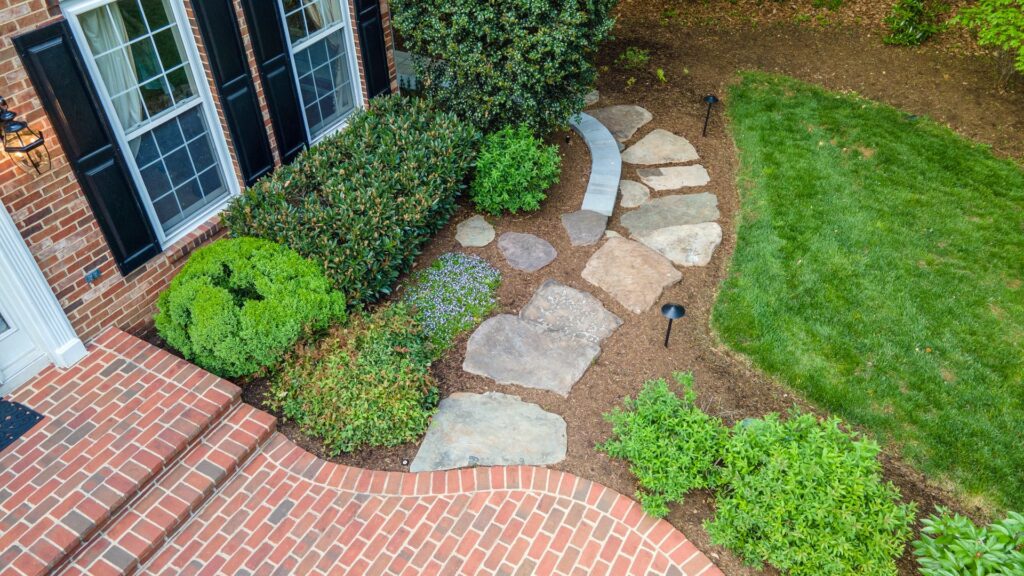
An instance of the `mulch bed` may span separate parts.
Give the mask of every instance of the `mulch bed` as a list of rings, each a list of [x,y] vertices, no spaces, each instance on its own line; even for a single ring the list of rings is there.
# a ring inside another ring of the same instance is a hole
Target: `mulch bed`
[[[444,396],[458,391],[481,392],[496,390],[513,394],[566,418],[569,433],[568,458],[555,467],[599,482],[630,496],[636,485],[625,464],[596,453],[593,445],[608,438],[610,428],[601,417],[628,395],[634,395],[646,379],[666,377],[676,370],[694,371],[699,405],[730,423],[798,406],[821,413],[783,386],[762,375],[743,358],[723,347],[709,328],[710,311],[734,250],[739,193],[736,187],[737,155],[721,110],[714,116],[708,138],[699,137],[704,111],[701,97],[711,92],[723,97],[737,70],[754,69],[783,73],[836,90],[853,91],[914,113],[928,115],[1006,156],[1024,157],[1024,95],[998,87],[996,70],[989,59],[962,49],[958,55],[949,40],[920,48],[906,49],[883,46],[878,21],[892,2],[864,2],[852,16],[834,16],[834,25],[796,24],[789,4],[720,1],[689,3],[625,0],[615,36],[601,51],[600,105],[640,104],[654,113],[654,120],[637,135],[658,127],[684,135],[694,143],[713,179],[708,188],[719,197],[724,240],[708,267],[683,269],[683,282],[664,293],[662,301],[685,304],[688,317],[676,324],[670,349],[661,347],[665,324],[656,307],[636,316],[579,276],[596,247],[571,248],[558,216],[578,209],[589,175],[589,154],[578,136],[553,135],[563,152],[563,181],[552,189],[540,213],[489,219],[499,234],[509,231],[530,232],[551,241],[560,254],[553,264],[531,275],[508,268],[494,243],[482,249],[462,249],[454,240],[455,224],[474,213],[465,205],[418,259],[420,268],[447,251],[462,251],[482,256],[503,271],[498,313],[517,313],[543,281],[550,278],[593,294],[626,323],[604,343],[602,354],[566,399],[550,393],[499,384],[461,371],[467,335],[434,368]],[[732,553],[710,544],[701,524],[714,514],[713,499],[706,493],[693,493],[667,517],[729,574],[774,573],[748,568]],[[983,520],[984,509],[961,501],[887,452],[883,459],[886,476],[926,514],[940,503]],[[411,444],[388,449],[373,449],[328,460],[365,468],[405,471],[418,446]],[[653,57],[648,71],[621,71],[613,61],[628,45],[648,49]],[[279,429],[312,453],[327,457],[321,443],[302,435],[292,424],[280,421]],[[266,384],[258,381],[245,385],[244,400],[260,407]],[[684,22],[662,23],[664,8],[675,6],[689,14]],[[916,574],[910,551],[901,560],[901,574]],[[659,83],[652,71],[663,67],[669,83]],[[618,210],[609,227],[621,232]],[[624,166],[624,177],[635,179],[634,167]],[[748,17],[733,16],[746,7]]]

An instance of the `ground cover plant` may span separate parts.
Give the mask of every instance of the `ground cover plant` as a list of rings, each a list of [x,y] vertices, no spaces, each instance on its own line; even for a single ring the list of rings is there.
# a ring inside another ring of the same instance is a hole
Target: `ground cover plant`
[[[596,69],[592,60],[600,44],[610,33],[614,22],[611,16],[616,0],[514,0],[482,3],[476,0],[391,0],[395,26],[412,52],[430,58],[419,62],[425,93],[436,98],[437,102],[488,132],[523,122],[539,133],[565,125],[570,117],[583,109],[585,96],[596,79]]]
[[[506,213],[530,212],[538,210],[546,197],[546,190],[558,181],[561,171],[561,160],[557,146],[544,144],[525,124],[512,127],[508,127],[488,135],[483,142],[477,161],[477,171],[471,186],[471,196],[478,210],[494,215]]]
[[[233,235],[260,237],[284,244],[323,266],[327,274],[352,305],[374,301],[391,292],[401,274],[409,269],[424,243],[449,220],[455,209],[455,202],[474,163],[478,133],[452,115],[436,111],[428,100],[391,96],[372,101],[368,110],[355,112],[346,129],[326,139],[244,192],[222,216]]]
[[[372,314],[355,313],[347,326],[337,328],[319,343],[300,348],[284,369],[271,380],[269,405],[296,423],[309,435],[322,439],[327,449],[334,455],[370,446],[392,446],[417,439],[424,433],[438,401],[438,389],[429,369],[432,358],[429,342],[411,312],[402,304],[382,306]]]
[[[249,375],[276,365],[299,339],[325,329],[332,323],[345,319],[345,299],[341,293],[334,290],[320,268],[289,249],[268,241],[253,238],[222,239],[196,251],[158,299],[155,327],[162,338],[187,359],[218,375],[231,378]]]
[[[1019,446],[1024,433],[1024,293],[1024,174],[1019,167],[933,123],[854,96],[832,93],[785,78],[750,72],[730,90],[730,117],[741,161],[740,182],[742,205],[736,252],[713,313],[713,325],[727,344],[749,356],[760,368],[844,418],[870,429],[935,479],[954,481],[965,492],[979,495],[998,508],[1024,506],[1024,453]]]
[[[637,495],[645,510],[656,517],[666,516],[669,502],[681,502],[686,494],[695,489],[717,487],[720,474],[719,464],[728,438],[728,432],[721,420],[710,416],[696,407],[692,374],[674,374],[675,381],[685,391],[682,398],[671,390],[665,379],[647,382],[635,399],[626,398],[621,409],[617,408],[605,417],[613,426],[613,438],[597,446],[599,450],[613,457],[627,460],[640,488]]]
[[[424,332],[434,348],[433,354],[436,358],[449,349],[456,338],[477,325],[496,307],[495,293],[501,281],[501,273],[480,257],[455,252],[443,254],[428,267],[415,275],[406,290],[403,300],[414,312]]]
[[[940,508],[936,513],[923,520],[922,537],[913,544],[921,573],[925,576],[967,576],[980,574],[996,576],[1007,576],[1024,574],[1024,515],[1012,512],[1005,518],[983,527],[978,527],[969,519],[957,514],[951,514],[948,509]]]

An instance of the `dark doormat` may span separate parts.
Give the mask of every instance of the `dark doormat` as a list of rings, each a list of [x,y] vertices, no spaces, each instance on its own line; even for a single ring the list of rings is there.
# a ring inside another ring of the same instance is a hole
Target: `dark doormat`
[[[29,430],[37,423],[43,419],[42,415],[20,404],[0,399],[0,452]]]

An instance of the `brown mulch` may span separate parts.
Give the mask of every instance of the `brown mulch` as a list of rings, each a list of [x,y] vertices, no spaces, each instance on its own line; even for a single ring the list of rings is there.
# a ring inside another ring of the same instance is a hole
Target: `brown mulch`
[[[724,348],[709,329],[709,314],[734,250],[739,196],[735,186],[738,158],[721,109],[715,112],[708,138],[699,136],[704,112],[700,97],[712,92],[722,97],[740,69],[756,69],[787,74],[836,90],[853,91],[917,114],[926,114],[973,139],[990,144],[999,155],[1024,158],[1024,94],[998,86],[997,72],[989,59],[964,45],[960,36],[949,36],[921,48],[895,48],[882,45],[880,22],[891,0],[852,2],[849,11],[810,10],[808,2],[756,2],[752,0],[693,2],[624,0],[615,37],[599,54],[601,105],[636,103],[652,111],[655,119],[638,134],[660,127],[690,138],[713,177],[708,189],[719,196],[725,239],[708,267],[683,269],[683,282],[667,291],[660,302],[680,302],[687,307],[687,318],[676,325],[670,349],[661,347],[665,324],[656,306],[639,316],[626,311],[605,293],[581,279],[580,273],[596,247],[572,248],[558,220],[561,214],[578,210],[589,174],[589,157],[584,143],[573,135],[566,144],[564,133],[553,137],[563,151],[563,178],[539,213],[490,219],[498,232],[525,231],[548,239],[560,253],[554,263],[532,275],[507,267],[494,242],[484,249],[462,249],[454,240],[455,224],[473,213],[466,205],[427,247],[417,264],[423,267],[444,252],[458,250],[481,255],[503,271],[499,313],[517,313],[543,281],[551,278],[594,294],[626,324],[604,343],[602,355],[566,398],[545,392],[501,385],[461,371],[467,336],[434,369],[443,392],[502,390],[565,417],[569,433],[568,458],[556,467],[596,481],[631,496],[636,486],[625,464],[594,452],[594,444],[606,439],[610,429],[601,416],[638,390],[646,379],[665,377],[678,370],[694,371],[699,404],[707,411],[732,422],[798,406],[821,413],[790,390],[759,373],[746,360]],[[734,554],[710,544],[701,523],[714,515],[713,501],[708,493],[694,493],[668,517],[728,574],[772,573],[745,567]],[[984,519],[986,510],[960,500],[947,490],[930,482],[891,453],[883,457],[886,476],[926,514],[938,503]],[[329,459],[350,465],[381,470],[406,470],[418,446],[407,445],[389,449],[376,449]],[[653,57],[648,70],[626,71],[615,65],[615,58],[630,45],[650,50]],[[322,446],[282,420],[278,428],[308,450],[326,457]],[[260,406],[264,385],[256,381],[246,387],[245,400]],[[901,560],[902,574],[916,574],[909,551]],[[685,14],[663,23],[667,7],[675,7]],[[809,12],[829,18],[800,22],[798,16]],[[661,67],[669,80],[661,84],[653,73]],[[636,179],[631,166],[624,166],[624,178]],[[619,209],[609,226],[618,231]]]

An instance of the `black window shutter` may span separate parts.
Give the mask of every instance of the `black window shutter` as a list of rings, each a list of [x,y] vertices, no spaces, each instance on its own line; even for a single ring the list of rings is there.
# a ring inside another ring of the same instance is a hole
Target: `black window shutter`
[[[388,64],[385,34],[379,0],[356,0],[357,19],[363,63],[369,98],[391,93],[391,82]]]
[[[207,50],[215,82],[217,86],[228,127],[246,186],[250,185],[274,169],[274,161],[243,45],[238,24],[231,0],[193,0],[192,4]]]
[[[137,269],[162,250],[108,121],[66,22],[60,21],[14,38],[14,43],[72,167],[104,234],[121,272],[127,274]]]
[[[282,23],[277,0],[241,0],[246,17],[267,102],[283,162],[289,162],[308,145],[306,132],[285,36],[285,31]]]

